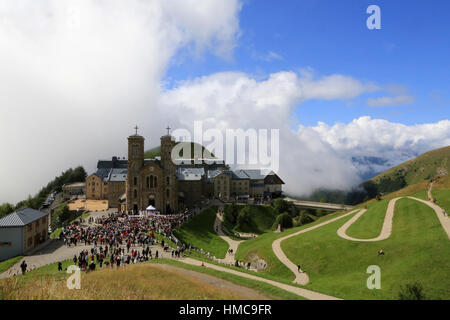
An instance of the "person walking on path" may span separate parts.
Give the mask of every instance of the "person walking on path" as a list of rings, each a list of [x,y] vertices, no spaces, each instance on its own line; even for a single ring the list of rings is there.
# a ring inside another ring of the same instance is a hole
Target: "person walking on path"
[[[58,262],[58,271],[62,271],[63,270],[62,265],[62,263],[60,262]]]
[[[447,215],[446,211],[444,208],[443,211],[442,211],[445,218]]]
[[[299,274],[300,273],[302,272],[301,267],[299,264],[297,266]]]
[[[20,267],[22,271],[22,275],[25,275],[27,267],[27,265],[25,261],[26,260],[23,260],[20,266]]]

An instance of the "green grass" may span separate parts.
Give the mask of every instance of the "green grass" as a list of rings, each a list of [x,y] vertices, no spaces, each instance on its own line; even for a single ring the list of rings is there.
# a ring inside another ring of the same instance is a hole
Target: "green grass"
[[[347,230],[347,235],[355,238],[366,239],[375,238],[380,234],[384,220],[389,200],[382,200],[380,201],[372,202],[367,205],[368,206],[367,211],[354,222]]]
[[[174,235],[182,242],[204,250],[219,258],[224,258],[228,249],[228,243],[218,236],[215,232],[213,227],[216,217],[217,207],[213,207],[206,209],[202,212],[188,221],[182,224],[182,226],[174,230]]]
[[[414,194],[412,194],[412,196],[423,200],[428,200],[427,190],[424,190],[420,191]]]
[[[450,211],[450,190],[440,189],[433,189],[431,193],[432,193],[432,196],[436,198],[437,202],[435,203],[438,205],[442,208],[446,210],[448,215],[449,215]]]
[[[144,152],[144,158],[149,159],[149,158],[153,158],[159,156],[161,156],[161,146],[157,146]],[[177,145],[181,143],[183,145],[188,145],[186,144],[190,143],[191,158],[194,159],[195,145],[200,145],[194,142],[176,142]],[[207,149],[203,146],[201,146],[201,149],[203,154],[205,158],[214,158],[214,154],[213,154]],[[180,151],[180,156],[184,156],[183,154],[183,150]]]
[[[147,263],[153,263],[166,264],[210,275],[234,283],[234,284],[253,289],[263,294],[269,298],[274,299],[299,300],[303,300],[304,298],[291,293],[268,284],[254,280],[203,267],[189,265],[178,261],[167,259],[153,259]],[[17,281],[21,282],[40,281],[49,277],[53,277],[57,279],[65,280],[69,276],[66,272],[67,267],[73,264],[72,260],[62,261],[63,271],[58,271],[56,263],[40,267],[34,270],[27,272],[24,276],[20,275],[16,277]],[[0,280],[0,287],[2,284],[2,280]],[[109,268],[104,266],[103,269]]]
[[[433,150],[422,154],[415,158],[392,168],[371,179],[373,181],[377,182],[383,177],[394,177],[397,173],[404,176],[407,185],[415,184],[432,178],[438,175],[438,168],[444,169],[448,172],[450,172],[450,146]]]
[[[228,210],[225,210],[224,219],[224,225],[229,231],[234,232],[253,233],[258,234],[262,234],[266,232],[272,231],[272,226],[276,218],[277,214],[271,205],[237,205],[239,212],[244,208],[248,206],[250,209],[250,217],[249,222],[243,225],[238,226],[231,223],[230,218],[230,214]]]
[[[237,285],[243,286],[258,291],[263,294],[269,298],[273,299],[294,300],[305,300],[304,298],[296,295],[287,291],[283,290],[273,286],[266,283],[250,279],[204,267],[194,266],[180,262],[175,260],[165,259],[155,259],[148,262],[151,263],[155,263],[172,265],[178,267],[210,275],[224,280],[229,281]]]
[[[377,242],[354,242],[337,237],[336,230],[351,217],[344,218],[318,229],[283,241],[281,245],[284,252],[291,261],[296,264],[301,264],[310,277],[310,282],[306,287],[310,289],[347,299],[397,299],[400,286],[411,282],[418,281],[423,285],[426,297],[430,299],[450,299],[450,276],[448,272],[450,268],[450,243],[433,210],[427,206],[417,201],[405,198],[397,201],[395,210],[393,225],[393,232],[390,238]],[[369,275],[365,271],[369,265],[378,265],[381,269],[381,290],[369,290],[366,286],[366,282]],[[386,255],[378,257],[377,253],[381,247]]]
[[[340,212],[332,214],[320,218],[316,221],[309,224],[288,229],[280,233],[271,232],[263,234],[251,240],[247,240],[240,244],[235,255],[236,259],[247,262],[250,255],[254,254],[265,260],[267,264],[267,268],[256,275],[263,276],[267,275],[280,281],[286,281],[289,283],[295,279],[294,275],[285,265],[280,262],[273,252],[272,248],[272,244],[274,240],[307,228],[344,214],[346,212]]]
[[[22,256],[17,256],[12,258],[11,258],[7,260],[0,262],[0,274],[6,271],[21,260],[24,257]]]

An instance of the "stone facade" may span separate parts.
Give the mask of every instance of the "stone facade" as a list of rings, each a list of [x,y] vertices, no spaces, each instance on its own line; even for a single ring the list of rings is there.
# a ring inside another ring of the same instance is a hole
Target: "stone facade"
[[[145,209],[151,205],[162,213],[171,213],[186,208],[191,208],[196,206],[206,199],[218,198],[224,201],[253,198],[258,199],[274,194],[281,195],[281,185],[285,183],[272,172],[270,180],[268,175],[264,174],[259,170],[247,170],[231,171],[223,161],[219,160],[198,163],[190,159],[185,159],[176,165],[172,160],[171,152],[177,143],[169,133],[160,138],[161,156],[150,159],[144,159],[144,138],[138,134],[128,136],[128,159],[114,157],[110,160],[98,160],[97,171],[86,179],[86,199],[108,200],[109,207],[118,208],[121,212],[128,211],[138,212]]]
[[[41,243],[41,240],[45,241],[48,237],[48,215],[40,219],[36,220],[24,227],[24,253],[29,251]]]
[[[106,182],[102,181],[104,180],[96,174],[93,174],[86,178],[86,183],[85,181],[86,187],[85,186],[86,197],[87,199],[100,200],[106,200],[107,198],[107,194],[108,190]]]
[[[132,211],[137,212],[141,210],[145,210],[150,204],[162,213],[171,213],[178,211],[178,194],[175,164],[171,160],[171,151],[176,142],[169,135],[161,137],[161,159],[150,159],[144,163],[144,138],[136,134],[128,138],[128,165],[126,185],[126,203],[127,211]]]

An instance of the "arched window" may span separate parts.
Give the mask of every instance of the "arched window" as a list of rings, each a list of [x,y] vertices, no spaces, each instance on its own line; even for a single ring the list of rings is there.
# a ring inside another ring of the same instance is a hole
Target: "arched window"
[[[166,193],[167,198],[171,197],[170,196],[170,190],[168,189],[167,188]]]
[[[147,188],[150,188],[151,186],[151,176],[149,177],[148,175],[146,178],[146,184]]]
[[[134,198],[137,198],[137,191],[135,188],[134,193]]]
[[[152,174],[150,177],[150,187],[153,188],[154,188],[154,177]]]
[[[157,176],[154,176],[154,188],[157,188]]]
[[[134,186],[138,185],[137,184],[137,177],[134,177],[133,182],[134,180]]]

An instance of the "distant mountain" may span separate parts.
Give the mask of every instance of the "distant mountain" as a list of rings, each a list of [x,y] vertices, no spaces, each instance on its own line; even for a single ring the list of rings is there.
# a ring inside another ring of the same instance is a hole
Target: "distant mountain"
[[[415,158],[400,164],[382,173],[380,173],[369,180],[379,185],[383,180],[392,180],[398,178],[404,179],[405,185],[410,185],[430,179],[436,176],[446,176],[450,171],[450,146],[447,147],[436,149],[422,154]]]
[[[315,190],[311,195],[305,197],[301,197],[302,200],[321,201],[333,203],[343,203],[353,205],[374,197],[381,193],[385,194],[399,190],[407,186],[428,180],[436,176],[446,176],[450,171],[450,146],[433,150],[422,154],[412,159],[390,168],[392,161],[377,157],[352,157],[352,163],[357,167],[361,177],[365,177],[364,182],[350,190],[335,190],[323,188]],[[411,156],[405,153],[401,155],[402,158]]]
[[[351,159],[352,163],[358,170],[359,175],[361,180],[365,181],[370,179],[381,173],[387,169],[392,167],[394,165],[388,160],[380,157],[364,156],[353,156]]]

